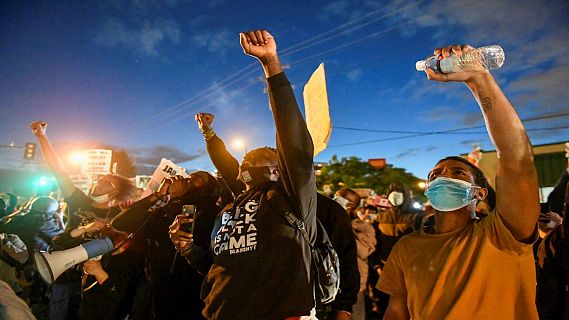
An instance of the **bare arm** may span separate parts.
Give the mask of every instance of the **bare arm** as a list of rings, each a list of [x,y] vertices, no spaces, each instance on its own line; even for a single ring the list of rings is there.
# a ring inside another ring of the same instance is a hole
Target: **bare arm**
[[[492,76],[488,71],[476,72],[464,72],[452,74],[435,74],[429,70],[428,75],[429,79],[441,81],[463,81],[471,91],[479,105],[483,115],[489,135],[497,151],[498,160],[496,182],[497,211],[506,226],[518,241],[529,240],[533,234],[540,211],[537,175],[533,160],[532,148],[523,125],[514,108],[508,100]],[[437,49],[434,53],[442,53],[444,57],[449,55],[450,50],[458,55],[473,48],[469,46],[455,46],[442,49]]]
[[[393,294],[390,298],[388,306],[385,314],[383,320],[406,320],[411,319],[407,308],[407,299],[405,295],[399,295],[393,296]]]
[[[47,123],[42,121],[35,121],[30,124],[33,133],[37,138],[43,155],[52,173],[56,179],[59,187],[62,191],[65,197],[69,197],[74,192],[75,188],[69,176],[61,159],[52,146],[46,134]]]

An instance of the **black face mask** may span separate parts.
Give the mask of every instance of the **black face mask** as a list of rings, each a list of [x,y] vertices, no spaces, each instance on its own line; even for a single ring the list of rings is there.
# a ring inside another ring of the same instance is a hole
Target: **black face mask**
[[[239,178],[246,184],[252,186],[262,187],[272,182],[276,181],[275,176],[271,174],[274,173],[274,167],[264,166],[249,166],[245,167],[241,167],[241,175]],[[270,169],[273,168],[273,170]]]

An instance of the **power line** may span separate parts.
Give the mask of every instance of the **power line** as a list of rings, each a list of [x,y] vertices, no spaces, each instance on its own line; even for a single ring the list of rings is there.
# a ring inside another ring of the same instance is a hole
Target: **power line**
[[[167,116],[171,119],[166,122],[170,123],[177,120],[172,114],[182,111],[215,94],[215,90],[221,90],[227,88],[236,83],[257,70],[248,70],[257,63],[251,63],[244,68],[230,75],[221,81],[212,85],[193,96],[177,104],[140,121],[120,128],[110,133],[115,133],[127,130],[131,131],[135,128],[140,128],[161,117]],[[287,56],[335,38],[373,23],[410,9],[420,4],[425,0],[420,0],[411,4],[370,20],[362,22],[364,20],[374,15],[383,11],[384,7],[359,17],[325,32],[301,42],[280,52],[281,57]],[[365,38],[366,39],[360,39],[333,49],[309,57],[305,57],[293,63],[298,63],[334,52],[377,36],[395,28],[395,26],[387,30],[383,30]],[[339,32],[335,31],[345,29]],[[250,84],[245,86],[250,87]]]
[[[387,133],[408,133],[408,135],[364,141],[327,146],[330,148],[336,148],[343,147],[366,144],[410,138],[430,135],[453,134],[482,134],[487,132],[458,132],[458,131],[474,129],[485,128],[485,125],[479,125],[477,126],[473,126],[449,129],[448,130],[425,132],[404,131],[390,130],[379,130],[343,127],[332,127],[334,128],[343,130],[360,131]],[[564,113],[551,114],[536,116],[520,120],[523,122],[529,122],[541,120],[551,119],[569,116],[569,111]],[[533,129],[528,129],[525,131],[535,131],[556,130],[569,129],[569,126],[562,126],[560,127],[541,128]]]

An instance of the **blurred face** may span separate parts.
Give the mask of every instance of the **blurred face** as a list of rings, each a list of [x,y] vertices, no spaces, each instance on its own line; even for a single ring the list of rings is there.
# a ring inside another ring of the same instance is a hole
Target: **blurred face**
[[[95,182],[92,187],[91,192],[91,196],[99,196],[107,194],[111,195],[113,192],[117,193],[118,191],[116,186],[113,182],[113,178],[108,175],[107,175],[95,181]]]
[[[175,179],[170,186],[168,191],[171,196],[175,198],[183,196],[192,190],[197,190],[202,187],[206,185],[207,181],[207,177],[203,176],[198,172],[190,174],[188,178]]]
[[[268,149],[256,149],[246,154],[239,168],[239,179],[249,186],[256,185],[261,185],[271,181],[277,181],[279,176],[278,167],[278,158],[275,152]]]
[[[359,204],[359,200],[356,196],[351,193],[338,191],[339,192],[336,192],[334,200],[343,206],[347,213],[350,215],[352,214]]]

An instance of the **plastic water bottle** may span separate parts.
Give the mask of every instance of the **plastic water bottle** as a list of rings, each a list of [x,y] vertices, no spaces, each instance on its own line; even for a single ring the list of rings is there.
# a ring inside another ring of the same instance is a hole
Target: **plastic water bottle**
[[[423,71],[428,68],[438,73],[453,73],[465,71],[478,71],[496,69],[501,67],[505,60],[505,54],[502,48],[497,45],[492,45],[470,50],[457,57],[453,54],[443,59],[441,54],[431,56],[424,60],[418,61],[416,63],[416,69],[419,71]]]

